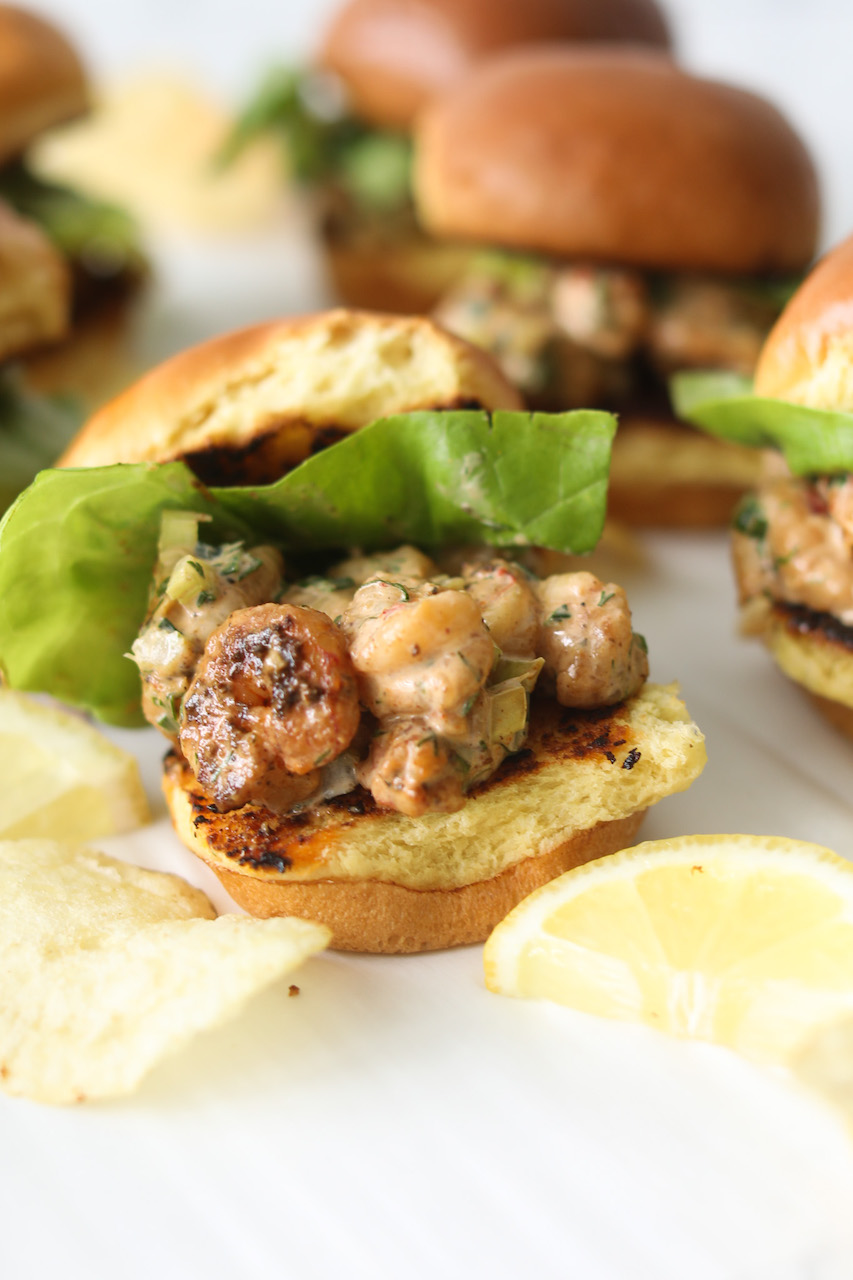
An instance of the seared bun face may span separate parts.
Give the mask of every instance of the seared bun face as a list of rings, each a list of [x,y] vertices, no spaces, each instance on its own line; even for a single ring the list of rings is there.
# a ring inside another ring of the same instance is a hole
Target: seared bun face
[[[669,47],[669,33],[663,14],[653,0],[489,0],[351,0],[341,8],[328,29],[319,55],[321,64],[338,75],[345,84],[355,113],[367,122],[385,128],[408,130],[419,111],[429,102],[466,78],[474,65],[502,50],[530,43],[608,41]]]
[[[804,281],[784,310],[765,343],[755,374],[755,394],[820,409],[853,411],[853,237],[849,237],[826,255]]]
[[[542,883],[581,863],[632,844],[646,809],[664,796],[688,787],[706,760],[701,738],[674,689],[647,684],[634,698],[614,708],[571,712],[544,698],[535,701],[525,750],[511,757],[456,813],[411,817],[381,809],[362,786],[314,810],[285,816],[253,803],[225,813],[216,811],[184,762],[174,755],[167,758],[164,783],[167,801],[178,835],[211,867],[237,902],[256,916],[298,914],[330,925],[337,949],[384,952],[421,951],[482,941],[517,902]]]
[[[74,48],[62,33],[48,21],[34,13],[14,6],[0,5],[0,164],[20,154],[40,133],[85,111],[88,105],[88,92],[85,72]]]
[[[339,310],[264,324],[208,341],[164,363],[92,417],[61,459],[61,465],[79,467],[125,462],[187,460],[204,480],[227,483],[271,481],[324,443],[380,418],[420,409],[477,406],[489,409],[521,408],[519,395],[485,354],[426,319]]]
[[[744,90],[692,76],[657,54],[637,50],[539,49],[510,53],[488,64],[424,113],[416,135],[415,192],[423,224],[436,235],[537,251],[565,258],[629,264],[652,269],[754,274],[799,271],[807,265],[815,249],[819,214],[817,181],[809,155],[792,127],[772,104]]]

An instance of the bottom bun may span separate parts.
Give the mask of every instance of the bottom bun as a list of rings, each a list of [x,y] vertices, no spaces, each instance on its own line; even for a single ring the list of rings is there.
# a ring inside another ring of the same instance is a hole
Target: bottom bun
[[[575,834],[546,855],[528,858],[487,880],[451,889],[418,890],[391,883],[360,881],[277,882],[261,884],[209,860],[209,864],[233,899],[250,914],[258,916],[295,916],[327,925],[333,932],[332,948],[339,950],[391,954],[413,953],[482,942],[515,905],[535,889],[568,870],[631,845],[645,815],[644,811]]]
[[[527,746],[472,792],[460,812],[412,818],[377,807],[371,796],[360,788],[301,813],[275,814],[255,804],[220,814],[199,787],[185,762],[174,753],[166,758],[163,788],[178,836],[212,868],[236,902],[257,916],[295,915],[329,924],[335,949],[388,953],[429,950],[485,940],[494,925],[527,893],[568,868],[631,844],[646,808],[665,796],[687,788],[702,770],[706,759],[703,739],[673,687],[646,685],[635,697],[617,707],[594,711],[573,711],[543,698],[535,700]]]
[[[846,626],[829,614],[816,612],[804,607],[775,603],[768,612],[762,636],[779,666],[788,676],[806,689],[821,712],[833,725],[847,736],[853,739],[853,627]]]
[[[648,527],[710,528],[728,525],[739,498],[759,481],[761,452],[718,439],[675,421],[653,420],[627,417],[622,419],[613,446],[608,505],[609,514],[628,523]]]
[[[433,310],[440,298],[463,272],[472,250],[461,246],[439,242],[414,231],[408,236],[397,235],[381,240],[373,236],[345,235],[326,231],[323,238],[328,274],[337,299],[352,307],[408,315],[427,314]]]

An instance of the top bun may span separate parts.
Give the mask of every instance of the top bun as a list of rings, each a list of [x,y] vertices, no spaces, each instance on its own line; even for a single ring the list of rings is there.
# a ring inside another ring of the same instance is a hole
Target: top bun
[[[853,237],[849,237],[825,256],[806,279],[787,305],[765,342],[755,375],[755,393],[816,408],[853,411]]]
[[[340,11],[329,28],[320,53],[320,62],[345,82],[355,111],[364,119],[379,126],[406,130],[427,102],[464,78],[474,64],[502,49],[532,43],[583,41],[612,41],[669,47],[670,39],[665,19],[654,0],[351,0]]]
[[[41,132],[83,112],[89,106],[86,76],[77,54],[63,34],[43,18],[13,6],[0,5],[0,163],[17,155]]]
[[[322,433],[347,433],[382,417],[422,409],[481,406],[488,409],[521,409],[521,398],[486,354],[426,319],[339,310],[269,322],[214,338],[166,361],[94,415],[72,442],[60,462],[64,467],[186,459],[207,482],[236,480],[254,483],[273,480],[325,441]]]
[[[637,49],[567,48],[519,50],[493,61],[423,113],[417,135],[415,188],[422,221],[433,234],[646,268],[759,274],[802,270],[815,253],[820,206],[815,171],[803,143],[777,109],[753,93],[689,75],[661,54]]]

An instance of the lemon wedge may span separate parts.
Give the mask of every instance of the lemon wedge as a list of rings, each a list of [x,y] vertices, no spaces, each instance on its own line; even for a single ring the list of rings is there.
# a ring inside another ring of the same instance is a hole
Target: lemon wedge
[[[79,717],[9,689],[0,689],[0,839],[49,838],[79,841],[123,833],[151,819],[136,760]]]
[[[486,985],[504,995],[546,998],[588,1013],[640,1023],[680,1036],[712,1041],[761,1061],[786,1062],[817,1028],[853,1013],[853,866],[823,847],[783,838],[745,835],[705,835],[650,842],[575,869],[528,896],[494,931],[484,947]]]

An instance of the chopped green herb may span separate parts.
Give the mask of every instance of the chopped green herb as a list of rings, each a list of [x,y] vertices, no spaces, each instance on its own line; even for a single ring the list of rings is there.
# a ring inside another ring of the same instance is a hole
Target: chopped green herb
[[[199,593],[196,599],[196,606],[201,607],[214,601],[216,597],[215,593],[211,591],[206,590]]]
[[[570,619],[572,615],[567,605],[563,604],[556,609],[551,614],[546,621],[546,625],[550,625],[565,620]]]
[[[410,601],[410,594],[406,587],[402,584],[397,582],[378,578],[371,580],[374,582],[393,587],[399,590],[402,594],[404,601]]]
[[[768,529],[768,523],[762,507],[755,495],[747,495],[740,503],[737,508],[733,520],[733,527],[739,532],[757,540],[762,540],[766,537]]]
[[[606,594],[603,590],[598,601],[599,607],[603,607],[610,599],[612,599],[615,593],[611,592]]]
[[[177,632],[178,628],[167,618],[163,617],[158,624],[159,629]]]

